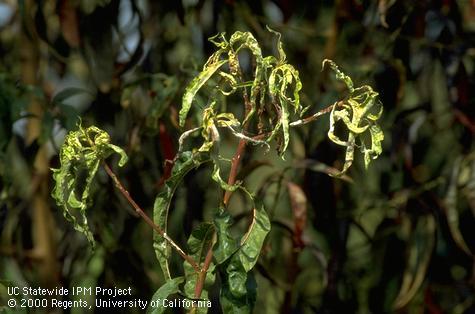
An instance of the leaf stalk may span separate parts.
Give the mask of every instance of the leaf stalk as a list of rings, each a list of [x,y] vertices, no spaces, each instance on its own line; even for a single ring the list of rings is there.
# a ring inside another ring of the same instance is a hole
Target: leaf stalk
[[[131,205],[134,209],[137,214],[154,230],[162,236],[179,255],[191,265],[196,272],[201,272],[200,268],[194,259],[183,251],[178,244],[177,244],[157,225],[150,218],[132,198],[129,193],[122,184],[116,175],[107,163],[104,162],[103,165],[106,172],[113,181],[114,181],[115,185],[121,193]]]

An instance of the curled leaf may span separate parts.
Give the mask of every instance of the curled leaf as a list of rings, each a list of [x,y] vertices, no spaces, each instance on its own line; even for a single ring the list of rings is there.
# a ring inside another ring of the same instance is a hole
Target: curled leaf
[[[127,161],[127,156],[121,148],[110,143],[110,136],[104,131],[94,126],[84,128],[79,124],[79,129],[66,135],[65,141],[60,152],[60,168],[56,169],[52,169],[55,183],[52,194],[57,203],[63,210],[63,214],[66,219],[73,224],[74,228],[85,235],[93,247],[94,245],[94,239],[88,225],[86,213],[90,199],[90,189],[92,181],[96,174],[101,162],[115,152],[120,155],[119,166],[123,166]]]
[[[262,123],[264,114],[269,118],[268,124],[272,130],[263,141],[250,141],[257,145],[276,139],[279,144],[278,152],[282,156],[288,145],[290,139],[289,130],[289,118],[292,110],[295,114],[302,114],[299,94],[302,87],[298,72],[292,65],[288,64],[281,40],[281,34],[268,28],[270,32],[277,35],[277,43],[278,57],[270,56],[263,57],[262,51],[256,38],[249,32],[234,32],[228,41],[223,32],[209,39],[218,49],[207,61],[201,73],[190,82],[183,97],[182,107],[180,111],[180,125],[183,126],[196,94],[215,73],[222,78],[215,87],[210,100],[212,104],[217,102],[215,96],[218,92],[225,96],[241,91],[245,99],[246,115],[241,125],[233,116],[225,123],[218,113],[210,112],[209,108],[214,108],[213,104],[203,111],[202,135],[206,139],[199,151],[209,151],[219,137],[216,127],[228,127],[237,136],[242,139],[250,139],[243,131],[233,128],[240,125],[244,128],[253,117],[255,113],[259,111],[259,130],[263,129]],[[249,81],[244,81],[238,54],[244,50],[248,50],[253,58],[255,67],[253,79]],[[271,100],[272,106],[266,103],[267,98]],[[226,63],[229,67],[223,67]],[[232,113],[223,113],[228,115]]]
[[[272,69],[269,76],[268,83],[269,92],[278,109],[278,120],[273,129],[268,139],[270,141],[275,138],[282,127],[283,144],[278,148],[281,157],[286,150],[290,139],[289,130],[289,108],[293,107],[295,114],[301,114],[302,110],[299,93],[302,88],[302,84],[300,80],[299,73],[294,67],[286,62],[286,56],[280,39],[281,37],[280,33],[279,33],[270,29],[268,30],[278,35],[278,40],[277,44],[279,53],[279,59],[276,65]],[[292,90],[289,96],[288,90]]]
[[[322,69],[324,69],[326,64],[328,64],[333,71],[335,72],[336,78],[336,79],[341,81],[345,84],[351,94],[352,93],[354,92],[353,82],[351,78],[341,71],[340,70],[337,64],[333,61],[328,59],[324,59],[322,63]]]
[[[378,93],[374,91],[371,87],[366,85],[361,87],[355,88],[350,77],[343,73],[333,61],[326,59],[322,62],[324,67],[327,63],[336,74],[336,78],[344,83],[349,91],[348,99],[335,103],[330,114],[330,125],[328,133],[328,138],[336,144],[342,146],[346,146],[345,162],[342,170],[334,176],[338,177],[342,175],[349,169],[353,162],[355,147],[359,147],[364,156],[365,167],[368,167],[372,159],[376,159],[382,152],[382,146],[381,144],[384,139],[384,134],[377,123],[383,111],[382,105],[377,101]],[[346,126],[348,133],[346,140],[342,139],[335,134],[336,125],[339,120]],[[368,130],[371,141],[370,146],[365,142],[364,137]],[[374,108],[377,108],[377,113],[373,112]]]
[[[235,77],[232,75],[221,71],[219,74],[229,85],[231,89],[232,90],[226,91],[225,90],[220,88],[219,90],[223,95],[228,96],[234,93],[237,89],[238,84]]]
[[[232,113],[226,113],[216,114],[212,104],[204,110],[203,115],[202,124],[201,128],[202,130],[201,134],[204,140],[204,142],[198,151],[205,152],[210,151],[214,144],[220,140],[220,135],[218,131],[217,127],[231,127],[240,125],[239,121],[236,119]]]
[[[220,135],[217,129],[216,124],[216,120],[217,118],[213,106],[209,106],[209,107],[205,109],[203,113],[202,126],[202,130],[201,134],[204,139],[204,143],[202,145],[198,150],[201,152],[209,152],[215,143],[220,141]]]
[[[254,79],[252,83],[251,89],[250,102],[251,109],[243,121],[243,126],[247,123],[256,111],[257,103],[259,95],[262,99],[264,92],[266,91],[262,89],[262,83],[265,77],[265,67],[263,62],[263,58],[261,49],[257,41],[254,37],[250,32],[235,32],[231,37],[230,43],[232,47],[238,46],[230,55],[234,57],[235,61],[240,62],[237,58],[237,54],[241,49],[246,48],[250,50],[255,59],[256,67],[254,75]],[[236,72],[237,76],[241,73]]]
[[[286,59],[286,55],[284,51],[282,42],[281,41],[281,33],[278,32],[272,29],[268,26],[266,24],[266,29],[270,32],[277,36],[277,47],[279,54],[279,63],[284,63]]]
[[[302,88],[302,84],[299,77],[299,73],[292,65],[288,64],[283,64],[272,70],[269,79],[269,86],[270,94],[275,97],[279,97],[280,100],[292,105],[294,107],[294,111],[297,113],[301,110],[299,93]],[[290,97],[287,94],[287,90],[291,88],[293,85],[293,90]]]
[[[187,87],[184,94],[182,103],[182,107],[179,113],[179,124],[183,127],[185,123],[186,118],[190,109],[194,98],[196,94],[199,90],[211,77],[219,68],[227,62],[227,60],[216,60],[220,53],[218,54],[215,53],[208,61],[205,65],[203,71],[196,77],[192,81]]]
[[[230,191],[234,191],[241,186],[238,184],[230,185],[222,179],[220,173],[219,160],[215,160],[214,163],[214,167],[212,173],[212,179],[218,183],[223,190]]]

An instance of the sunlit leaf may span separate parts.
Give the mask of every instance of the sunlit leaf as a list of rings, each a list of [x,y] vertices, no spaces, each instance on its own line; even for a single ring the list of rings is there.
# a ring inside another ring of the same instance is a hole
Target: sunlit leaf
[[[201,130],[201,134],[204,140],[204,142],[198,150],[201,152],[209,152],[215,143],[218,143],[220,140],[220,135],[217,127],[231,127],[240,125],[239,121],[236,119],[232,113],[226,113],[216,114],[213,103],[203,111],[202,123]]]
[[[302,114],[302,110],[299,93],[302,88],[302,84],[299,77],[299,72],[291,65],[287,63],[279,33],[270,29],[268,30],[277,35],[277,47],[279,54],[278,58],[270,56],[263,57],[262,51],[256,38],[249,32],[238,31],[232,34],[228,42],[223,32],[209,39],[219,48],[208,60],[202,71],[192,81],[188,86],[183,97],[182,107],[180,111],[180,123],[182,127],[197,93],[216,72],[221,78],[214,90],[225,96],[241,91],[246,109],[246,115],[241,123],[223,123],[219,124],[220,127],[225,127],[231,130],[234,135],[255,144],[269,146],[265,143],[276,139],[280,144],[278,148],[279,153],[282,157],[290,142],[289,125],[290,111],[292,107],[294,114]],[[238,126],[244,127],[251,120],[259,108],[259,120],[264,113],[276,121],[270,122],[272,130],[267,138],[263,140],[255,140],[248,136],[242,131],[233,127]],[[249,50],[255,64],[255,69],[252,81],[244,82],[238,54],[244,50]],[[213,119],[207,119],[209,108],[214,108],[213,104],[204,110],[203,115],[202,131],[205,138],[218,137],[216,120],[220,120],[219,115]],[[216,140],[206,140],[199,151],[209,151]],[[229,67],[229,72],[224,70],[217,72],[226,62]],[[218,99],[211,95],[210,103],[216,103]],[[268,106],[265,101],[269,97],[273,105]],[[226,54],[228,59],[223,59]]]
[[[55,185],[52,194],[57,203],[63,210],[63,214],[66,219],[73,224],[74,228],[85,235],[90,243],[94,246],[94,239],[87,222],[86,211],[90,202],[90,187],[99,167],[100,163],[114,152],[120,154],[119,166],[123,166],[127,161],[127,156],[121,148],[110,143],[110,136],[104,131],[94,126],[84,128],[79,124],[79,130],[70,132],[66,137],[60,152],[60,168],[56,169],[52,169]]]
[[[232,59],[237,63],[240,61],[237,58],[237,54],[242,48],[246,48],[250,50],[255,59],[256,67],[254,74],[254,79],[251,87],[250,104],[251,107],[249,112],[245,118],[244,117],[243,125],[246,124],[253,115],[256,110],[259,94],[261,98],[265,92],[261,83],[263,82],[265,73],[265,68],[263,62],[263,58],[261,49],[256,39],[251,33],[247,32],[235,32],[231,37],[230,42],[230,46],[233,47],[239,46],[231,52],[230,57]],[[236,72],[236,75],[240,75],[240,74]]]
[[[384,135],[382,130],[381,129],[378,125],[372,125],[369,129],[371,137],[371,149],[367,149],[363,144],[363,149],[365,165],[365,168],[368,168],[369,164],[370,163],[372,159],[376,159],[382,152],[382,146],[381,144],[384,139]]]
[[[341,81],[345,84],[348,89],[350,94],[354,93],[354,88],[352,79],[340,70],[337,64],[331,60],[327,59],[324,59],[322,63],[322,67],[323,69],[327,63],[334,72],[335,72],[336,78],[336,79]]]
[[[368,167],[372,159],[376,159],[382,152],[382,146],[381,144],[384,139],[384,135],[381,129],[376,123],[382,113],[382,105],[377,101],[378,93],[374,91],[370,86],[366,85],[354,89],[353,82],[350,77],[343,73],[333,61],[326,59],[322,63],[323,68],[327,63],[336,74],[336,78],[344,83],[349,91],[348,99],[335,103],[330,114],[330,125],[328,133],[329,139],[338,145],[346,147],[344,168],[338,173],[334,175],[338,177],[342,175],[349,169],[353,162],[355,147],[359,147],[364,156],[365,167]],[[335,134],[336,125],[341,120],[348,130],[347,140],[342,139]],[[371,141],[371,145],[366,144],[364,140],[364,136],[369,129]],[[376,107],[377,113],[372,112]]]
[[[190,109],[196,94],[199,90],[211,77],[219,68],[227,62],[227,60],[216,60],[216,62],[208,62],[205,66],[202,72],[196,77],[195,77],[187,87],[183,96],[183,100],[181,109],[179,113],[179,124],[183,127],[185,123],[186,118]]]
[[[301,107],[299,93],[302,88],[302,84],[300,80],[299,73],[292,65],[284,63],[285,61],[285,54],[282,49],[282,45],[280,41],[280,33],[278,42],[281,58],[278,65],[271,71],[268,82],[270,94],[279,106],[279,119],[271,133],[267,141],[273,140],[280,128],[282,128],[283,138],[283,146],[278,148],[281,155],[286,151],[290,139],[289,130],[289,123],[290,107],[293,107],[294,113],[299,114],[303,111]],[[294,88],[290,95],[288,95],[288,90]]]

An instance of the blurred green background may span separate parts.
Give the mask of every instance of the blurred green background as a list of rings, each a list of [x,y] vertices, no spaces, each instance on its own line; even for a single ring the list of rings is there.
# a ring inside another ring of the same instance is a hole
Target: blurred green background
[[[95,181],[88,219],[99,246],[93,252],[84,238],[66,222],[50,195],[53,184],[50,168],[58,168],[58,150],[67,132],[74,129],[79,116],[85,126],[96,125],[110,133],[114,143],[124,148],[131,158],[127,166],[115,170],[137,202],[150,214],[154,199],[171,168],[166,161],[174,158],[181,129],[176,125],[184,87],[197,74],[215,47],[206,39],[220,32],[251,31],[267,53],[275,53],[275,38],[265,30],[266,24],[281,33],[288,60],[299,70],[303,85],[302,102],[314,112],[334,103],[345,91],[320,64],[325,57],[335,60],[357,85],[370,84],[378,91],[385,109],[381,123],[385,136],[383,153],[366,171],[359,155],[344,181],[330,177],[325,173],[343,165],[343,151],[327,139],[328,116],[292,132],[290,148],[283,162],[275,152],[249,147],[238,178],[263,201],[272,220],[272,228],[254,273],[257,283],[257,313],[474,313],[475,194],[475,1],[464,0],[417,1],[401,0],[274,1],[201,0],[162,1],[142,0],[5,0],[0,3],[0,312],[6,309],[7,286],[58,287],[94,286],[132,288],[134,298],[149,300],[163,280],[152,246],[152,230],[136,215],[101,169]],[[192,228],[200,221],[211,219],[220,194],[210,177],[211,170],[205,167],[189,174],[176,193],[169,220],[169,234],[184,246]],[[229,206],[238,227],[245,230],[247,206],[242,195],[235,194]],[[223,141],[224,157],[232,157],[237,141],[227,136]],[[11,313],[62,313],[62,310],[18,309]],[[211,291],[212,313],[221,313],[216,289]],[[181,260],[175,255],[173,273],[182,273]],[[83,313],[83,309],[67,309],[65,313]]]

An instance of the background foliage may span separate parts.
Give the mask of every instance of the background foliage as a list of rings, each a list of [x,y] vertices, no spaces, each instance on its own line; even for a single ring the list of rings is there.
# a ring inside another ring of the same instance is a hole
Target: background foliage
[[[136,201],[151,212],[153,201],[171,170],[169,162],[177,153],[180,131],[178,114],[184,89],[216,47],[206,39],[220,32],[251,31],[267,51],[277,55],[274,36],[266,32],[266,24],[281,33],[288,61],[298,69],[302,81],[301,102],[319,109],[332,104],[344,90],[321,65],[323,59],[332,58],[357,82],[372,85],[379,94],[385,110],[380,122],[385,135],[382,155],[365,170],[363,157],[357,155],[348,175],[338,179],[327,176],[343,166],[345,152],[326,138],[329,122],[325,117],[303,128],[290,130],[292,136],[284,162],[279,157],[274,145],[269,152],[248,146],[238,177],[264,202],[273,225],[253,274],[257,283],[257,307],[263,313],[385,313],[474,313],[474,259],[475,167],[474,138],[475,129],[474,78],[475,4],[469,0],[423,1],[390,0],[288,1],[212,1],[78,0],[6,1],[0,2],[0,269],[1,289],[8,285],[132,287],[136,297],[148,300],[164,282],[152,248],[152,230],[137,217],[101,169],[90,191],[94,201],[88,211],[89,224],[97,242],[93,252],[85,239],[66,222],[51,196],[52,180],[50,168],[59,167],[58,149],[67,131],[74,129],[79,116],[86,126],[96,124],[113,136],[111,142],[124,148],[130,159],[126,167],[115,169]],[[212,170],[205,167],[188,173],[170,208],[169,233],[182,245],[199,221],[211,220],[218,194],[210,175]],[[248,206],[243,195],[234,194],[229,209],[234,217],[236,232],[246,229]],[[237,142],[231,135],[223,139],[222,155],[231,159]],[[171,269],[182,270],[183,264],[177,255]],[[210,289],[212,304],[218,304],[216,290]],[[229,105],[241,109],[239,98]],[[0,290],[1,307],[6,297]],[[217,305],[210,312],[221,312]]]

